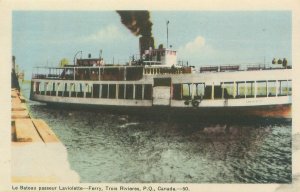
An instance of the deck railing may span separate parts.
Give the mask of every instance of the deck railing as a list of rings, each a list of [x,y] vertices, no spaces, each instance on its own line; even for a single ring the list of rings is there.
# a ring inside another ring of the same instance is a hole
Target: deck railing
[[[200,73],[209,72],[219,72],[238,71],[251,71],[264,70],[268,70],[287,69],[291,69],[292,67],[293,66],[288,66],[284,67],[281,65],[277,65],[259,64],[243,64],[239,65],[223,65],[217,66],[213,65],[203,66],[200,67]]]
[[[80,66],[56,67],[36,67],[35,71],[32,75],[32,79],[55,79],[78,80],[115,80],[119,81],[134,80],[138,80],[142,78],[146,74],[150,74],[154,75],[159,74],[186,74],[194,72],[191,67],[167,67],[147,66],[147,67],[140,65],[129,66],[119,65],[107,65],[105,66],[96,66],[92,67]],[[248,71],[267,70],[290,69],[293,67],[291,66],[284,67],[281,65],[276,65],[254,64],[248,65],[232,65],[210,66],[201,66],[198,72],[202,73],[209,72]]]

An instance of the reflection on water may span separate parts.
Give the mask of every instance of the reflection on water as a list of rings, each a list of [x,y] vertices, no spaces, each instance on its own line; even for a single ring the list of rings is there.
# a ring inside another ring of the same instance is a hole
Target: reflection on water
[[[191,121],[182,119],[154,120],[149,117],[108,113],[104,111],[96,111],[55,108],[50,108],[35,102],[28,102],[32,117],[44,119],[51,127],[68,149],[69,160],[73,169],[79,173],[82,182],[175,182],[180,183],[185,182],[194,183],[291,183],[291,120],[236,121],[212,120],[208,121],[198,120]]]

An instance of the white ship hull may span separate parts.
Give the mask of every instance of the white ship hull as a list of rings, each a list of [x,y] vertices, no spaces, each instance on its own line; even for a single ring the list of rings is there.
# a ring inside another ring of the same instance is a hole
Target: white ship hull
[[[230,115],[252,116],[286,118],[291,118],[291,106],[292,102],[291,89],[291,69],[282,69],[278,70],[242,71],[228,72],[206,73],[182,74],[144,74],[140,80],[132,81],[106,81],[96,80],[92,81],[78,80],[36,79],[32,80],[31,100],[55,104],[62,104],[88,106],[92,106],[98,108],[105,108],[126,109],[131,108],[151,111],[158,108],[162,108],[179,113],[190,113],[201,116]],[[145,89],[146,84],[151,91]],[[208,89],[211,92],[207,93]]]

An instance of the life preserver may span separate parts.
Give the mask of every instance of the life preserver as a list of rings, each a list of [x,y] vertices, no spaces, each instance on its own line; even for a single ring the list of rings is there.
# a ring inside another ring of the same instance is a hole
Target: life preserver
[[[187,100],[185,101],[184,102],[185,105],[189,105],[189,101]]]
[[[200,103],[199,101],[195,100],[192,101],[192,106],[194,107],[198,107]]]

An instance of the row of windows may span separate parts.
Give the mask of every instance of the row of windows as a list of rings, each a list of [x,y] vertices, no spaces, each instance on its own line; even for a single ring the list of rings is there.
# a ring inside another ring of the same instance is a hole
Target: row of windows
[[[219,85],[212,86],[210,85],[205,85],[205,83],[197,83],[173,84],[173,99],[178,100],[186,99],[190,99],[194,96],[194,99],[206,99],[237,98],[265,97],[284,96],[292,94],[292,80],[280,80],[278,81],[261,81],[253,82],[255,81],[237,82],[224,82]]]
[[[92,84],[70,83],[41,83],[37,82],[33,90],[37,94],[54,96],[75,97],[98,98],[106,98],[117,99],[115,98],[124,99],[136,99],[140,100],[143,99],[150,100],[152,97],[152,84],[146,84],[145,85],[139,84],[118,84],[120,85],[112,84]]]
[[[281,80],[277,81],[261,81],[253,82],[255,81],[243,82],[236,82],[236,89],[234,83],[226,83],[222,84],[224,85],[223,87],[227,89],[228,94],[234,96],[238,98],[243,97],[255,97],[253,96],[259,97],[263,97],[267,96],[272,97],[276,96],[291,95],[292,93],[292,82],[289,80]]]
[[[255,81],[237,82],[224,82],[219,85],[211,86],[204,83],[194,83],[172,84],[172,99],[179,100],[192,99],[192,97],[195,99],[218,99],[225,98],[225,99],[234,98],[269,97],[291,95],[292,93],[292,89],[291,80],[280,80],[278,81],[261,81],[253,82]],[[135,99],[145,99],[149,100],[152,99],[152,84],[141,85],[143,84],[96,84],[88,83],[90,84],[80,83],[42,83],[38,82],[34,84],[33,91],[37,94],[70,97],[104,98]],[[170,86],[171,82],[171,78],[168,82],[154,82],[154,86]]]

